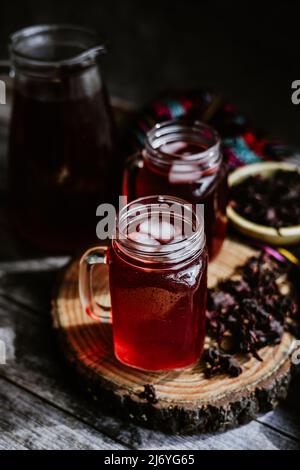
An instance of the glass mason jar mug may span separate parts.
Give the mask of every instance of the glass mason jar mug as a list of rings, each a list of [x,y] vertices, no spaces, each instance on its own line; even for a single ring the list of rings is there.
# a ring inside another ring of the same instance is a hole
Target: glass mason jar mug
[[[182,120],[172,120],[154,126],[147,134],[145,140],[145,146],[142,152],[135,155],[128,160],[123,180],[123,193],[132,199],[153,194],[167,194],[184,199],[193,204],[204,203],[205,230],[207,246],[210,257],[215,256],[221,248],[227,229],[226,207],[228,198],[227,191],[227,169],[220,151],[220,139],[216,131],[210,127],[200,122],[189,122]]]
[[[82,306],[93,319],[99,319],[91,287],[91,269],[97,263],[107,263],[109,267],[110,288],[114,347],[115,355],[122,363],[144,370],[167,370],[187,367],[196,362],[201,354],[204,342],[207,281],[207,257],[203,221],[185,201],[167,196],[151,196],[133,201],[122,209],[117,218],[115,235],[109,248],[103,247],[92,248],[83,255],[80,264],[79,289]]]
[[[14,225],[24,237],[47,249],[72,250],[95,239],[96,207],[103,202],[111,202],[117,191],[117,180],[114,143],[114,125],[105,87],[102,82],[98,58],[106,50],[93,32],[79,27],[46,25],[26,28],[12,35],[10,44],[11,72],[13,79],[13,100],[9,147],[9,176],[10,210]]]

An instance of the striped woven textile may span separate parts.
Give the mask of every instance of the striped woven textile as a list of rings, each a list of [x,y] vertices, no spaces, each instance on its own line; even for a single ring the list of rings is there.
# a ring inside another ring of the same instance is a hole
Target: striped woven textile
[[[238,112],[233,104],[226,102],[220,95],[207,91],[195,91],[191,92],[170,92],[162,94],[143,109],[138,116],[136,121],[131,130],[130,143],[134,150],[142,146],[146,132],[157,123],[176,118],[186,118],[199,120],[207,123],[216,128],[222,137],[223,152],[230,167],[234,168],[241,165],[270,160],[286,160],[300,165],[300,150],[274,139],[268,138],[268,134],[258,129],[243,115]]]

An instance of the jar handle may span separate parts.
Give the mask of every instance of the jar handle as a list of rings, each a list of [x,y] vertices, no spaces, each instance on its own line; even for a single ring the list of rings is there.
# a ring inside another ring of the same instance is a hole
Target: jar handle
[[[96,320],[101,321],[100,316],[95,313],[95,301],[92,286],[92,274],[94,266],[98,264],[107,264],[107,252],[108,248],[100,246],[98,247],[94,247],[86,251],[83,255],[80,260],[79,267],[79,294],[81,303],[85,311],[92,319]],[[98,303],[101,308],[109,311],[110,307]]]

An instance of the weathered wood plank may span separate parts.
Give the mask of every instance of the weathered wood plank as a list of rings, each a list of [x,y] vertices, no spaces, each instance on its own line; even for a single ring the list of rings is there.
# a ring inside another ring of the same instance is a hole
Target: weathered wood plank
[[[177,436],[167,438],[167,442],[156,440],[154,447],[150,439],[142,442],[141,448],[149,450],[156,449],[164,449],[166,444],[168,449],[201,450],[277,450],[281,449],[288,450],[299,450],[300,446],[299,442],[294,441],[267,427],[253,420],[252,422],[244,426],[226,432],[221,434],[186,437],[184,438]],[[184,447],[181,446],[184,441]]]
[[[46,403],[39,398],[10,383],[3,379],[0,379],[0,402],[1,406],[0,421],[0,449],[8,448],[13,450],[23,448],[27,449],[68,450],[99,449],[124,449],[124,446],[114,441],[71,416]]]
[[[57,407],[67,411],[71,414],[102,432],[132,448],[159,449],[171,448],[176,449],[268,449],[276,448],[283,449],[292,449],[300,447],[299,441],[283,436],[278,432],[256,422],[251,423],[238,429],[221,434],[200,436],[168,436],[164,434],[148,430],[125,423],[118,419],[104,414],[98,406],[78,391],[78,384],[67,372],[62,358],[59,353],[53,332],[50,327],[50,320],[45,316],[38,316],[23,309],[19,306],[0,298],[0,323],[11,333],[6,336],[11,339],[12,344],[10,348],[11,353],[7,365],[0,366],[0,374]]]
[[[137,447],[140,442],[140,437],[133,425],[126,425],[122,421],[103,415],[95,404],[80,392],[80,384],[76,382],[76,378],[68,374],[63,358],[58,349],[58,344],[51,326],[50,318],[43,315],[38,316],[0,297],[0,338],[5,340],[7,347],[7,365],[0,365],[0,375],[7,378],[17,384],[41,397],[48,402],[56,405],[97,428],[113,438],[122,439],[124,443],[130,447]]]
[[[13,299],[14,301],[31,309],[39,315],[44,314],[48,314],[53,287],[57,277],[57,269],[67,263],[69,258],[66,256],[58,257],[42,257],[44,258],[32,257],[29,259],[22,259],[0,262],[0,294],[6,297]]]

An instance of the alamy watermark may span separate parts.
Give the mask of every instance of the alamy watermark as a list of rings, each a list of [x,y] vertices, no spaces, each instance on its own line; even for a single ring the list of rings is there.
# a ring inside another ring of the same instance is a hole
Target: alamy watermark
[[[6,104],[6,83],[2,80],[0,80],[0,104]]]
[[[147,234],[155,238],[170,239],[178,235],[189,237],[197,230],[199,230],[199,225],[195,224],[195,215],[199,222],[204,228],[204,204],[194,204],[184,203],[168,200],[161,196],[161,201],[151,202],[147,203],[147,198],[141,201],[137,200],[131,204],[127,205],[128,201],[126,196],[119,196],[119,207],[117,211],[114,205],[107,203],[97,206],[96,215],[101,218],[96,227],[96,234],[98,239],[105,240],[114,238],[116,234],[116,227],[118,226],[117,238],[125,238],[132,233],[146,230]]]
[[[292,91],[291,100],[294,105],[299,105],[300,103],[300,80],[294,80],[291,85],[291,89],[294,91]]]
[[[0,340],[0,365],[2,365],[6,364],[6,345],[4,341],[2,340]]]
[[[297,340],[296,342],[296,346],[294,351],[292,355],[292,363],[295,365],[299,365],[300,363],[300,340]]]

